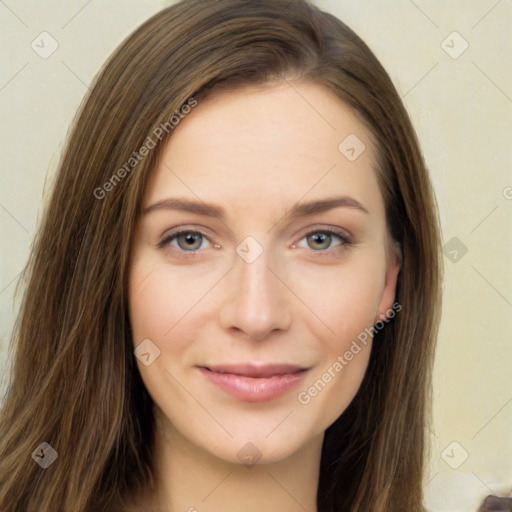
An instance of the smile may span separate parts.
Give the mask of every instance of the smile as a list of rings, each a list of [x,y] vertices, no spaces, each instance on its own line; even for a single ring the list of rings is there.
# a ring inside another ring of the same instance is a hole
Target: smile
[[[279,397],[298,384],[303,380],[309,369],[294,365],[280,364],[257,365],[249,364],[239,364],[236,365],[202,366],[198,367],[203,376],[211,383],[215,385],[223,391],[240,400],[250,402],[263,402],[272,400]]]

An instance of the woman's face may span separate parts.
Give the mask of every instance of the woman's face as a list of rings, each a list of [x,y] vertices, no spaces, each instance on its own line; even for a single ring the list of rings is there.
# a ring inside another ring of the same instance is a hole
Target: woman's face
[[[313,83],[286,84],[221,93],[201,102],[175,128],[151,177],[133,247],[129,280],[129,303],[135,353],[143,382],[154,401],[158,425],[178,439],[225,460],[240,463],[279,461],[320,438],[351,402],[363,379],[371,349],[370,327],[392,311],[398,266],[388,247],[384,205],[375,170],[376,154],[367,129],[331,91]]]

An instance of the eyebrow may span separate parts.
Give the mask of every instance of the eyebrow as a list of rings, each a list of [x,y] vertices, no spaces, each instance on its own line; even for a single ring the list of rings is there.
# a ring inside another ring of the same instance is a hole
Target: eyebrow
[[[332,209],[341,207],[354,209],[369,214],[369,212],[357,199],[347,196],[334,196],[323,199],[304,202],[295,204],[285,216],[287,218],[300,218],[322,213],[326,212]],[[206,216],[219,218],[222,222],[227,218],[226,211],[222,206],[189,199],[173,198],[168,198],[157,202],[145,208],[142,213],[144,215],[157,210],[179,210]]]

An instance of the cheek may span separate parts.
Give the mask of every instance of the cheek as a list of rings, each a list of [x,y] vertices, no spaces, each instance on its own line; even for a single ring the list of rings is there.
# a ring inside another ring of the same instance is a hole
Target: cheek
[[[297,295],[313,315],[308,315],[312,320],[311,327],[316,326],[317,339],[325,339],[331,358],[333,351],[344,351],[347,343],[365,329],[372,326],[382,294],[384,279],[384,266],[380,264],[378,259],[362,258],[354,258],[349,263],[336,266],[305,266],[299,270],[294,270],[293,288]]]
[[[156,338],[161,339],[172,326],[172,315],[175,310],[172,303],[172,294],[168,294],[168,283],[160,278],[158,265],[141,265],[134,265],[130,278],[129,293],[130,317],[133,333],[134,341],[136,345],[140,338]]]
[[[209,280],[204,280],[197,276],[191,281],[186,273],[174,268],[171,273],[167,265],[160,263],[147,263],[141,262],[134,264],[130,277],[129,292],[130,318],[134,336],[134,344],[140,338],[153,338],[165,346],[167,339],[175,338],[175,332],[194,317],[193,313],[197,313],[197,306],[208,291]],[[173,342],[174,349],[180,347]],[[159,347],[163,349],[170,347]]]
[[[322,426],[327,429],[347,408],[357,393],[359,389],[367,368],[371,349],[371,341],[367,341],[366,344],[359,343],[353,344],[348,344],[347,348],[330,361],[316,379],[312,382],[306,392],[311,402],[316,401],[317,415],[322,418]]]
[[[298,396],[298,402],[308,410],[312,415],[322,419],[321,427],[326,428],[334,422],[348,406],[358,391],[366,371],[371,351],[373,323],[383,289],[384,269],[379,260],[361,257],[338,267],[318,267],[309,275],[306,269],[295,283],[302,299],[321,321],[313,318],[309,326],[321,348],[323,355],[322,361],[302,387]]]
[[[352,317],[343,315],[347,319],[336,324],[339,333],[323,344],[323,359],[308,378],[297,394],[297,400],[303,414],[314,419],[315,429],[321,431],[326,429],[335,422],[351,403],[358,391],[366,372],[371,352],[372,343],[371,330],[365,327],[364,323],[368,316],[363,312],[354,310]]]
[[[180,401],[186,403],[186,394],[177,382],[182,380],[181,366],[186,366],[187,350],[196,334],[201,321],[201,310],[199,302],[201,291],[196,286],[186,286],[186,278],[177,268],[170,273],[167,265],[147,259],[134,262],[129,279],[129,311],[133,337],[133,344],[135,348],[144,340],[149,339],[159,349],[159,355],[147,366],[137,358],[137,365],[145,386],[155,402],[160,405],[165,404],[170,393]]]

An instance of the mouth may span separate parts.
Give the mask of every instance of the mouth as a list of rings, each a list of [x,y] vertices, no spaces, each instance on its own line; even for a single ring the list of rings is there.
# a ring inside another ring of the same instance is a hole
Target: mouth
[[[242,363],[244,364],[199,366],[198,369],[207,380],[228,394],[240,400],[248,402],[264,402],[278,398],[297,385],[303,380],[310,368],[287,364],[262,364]]]

